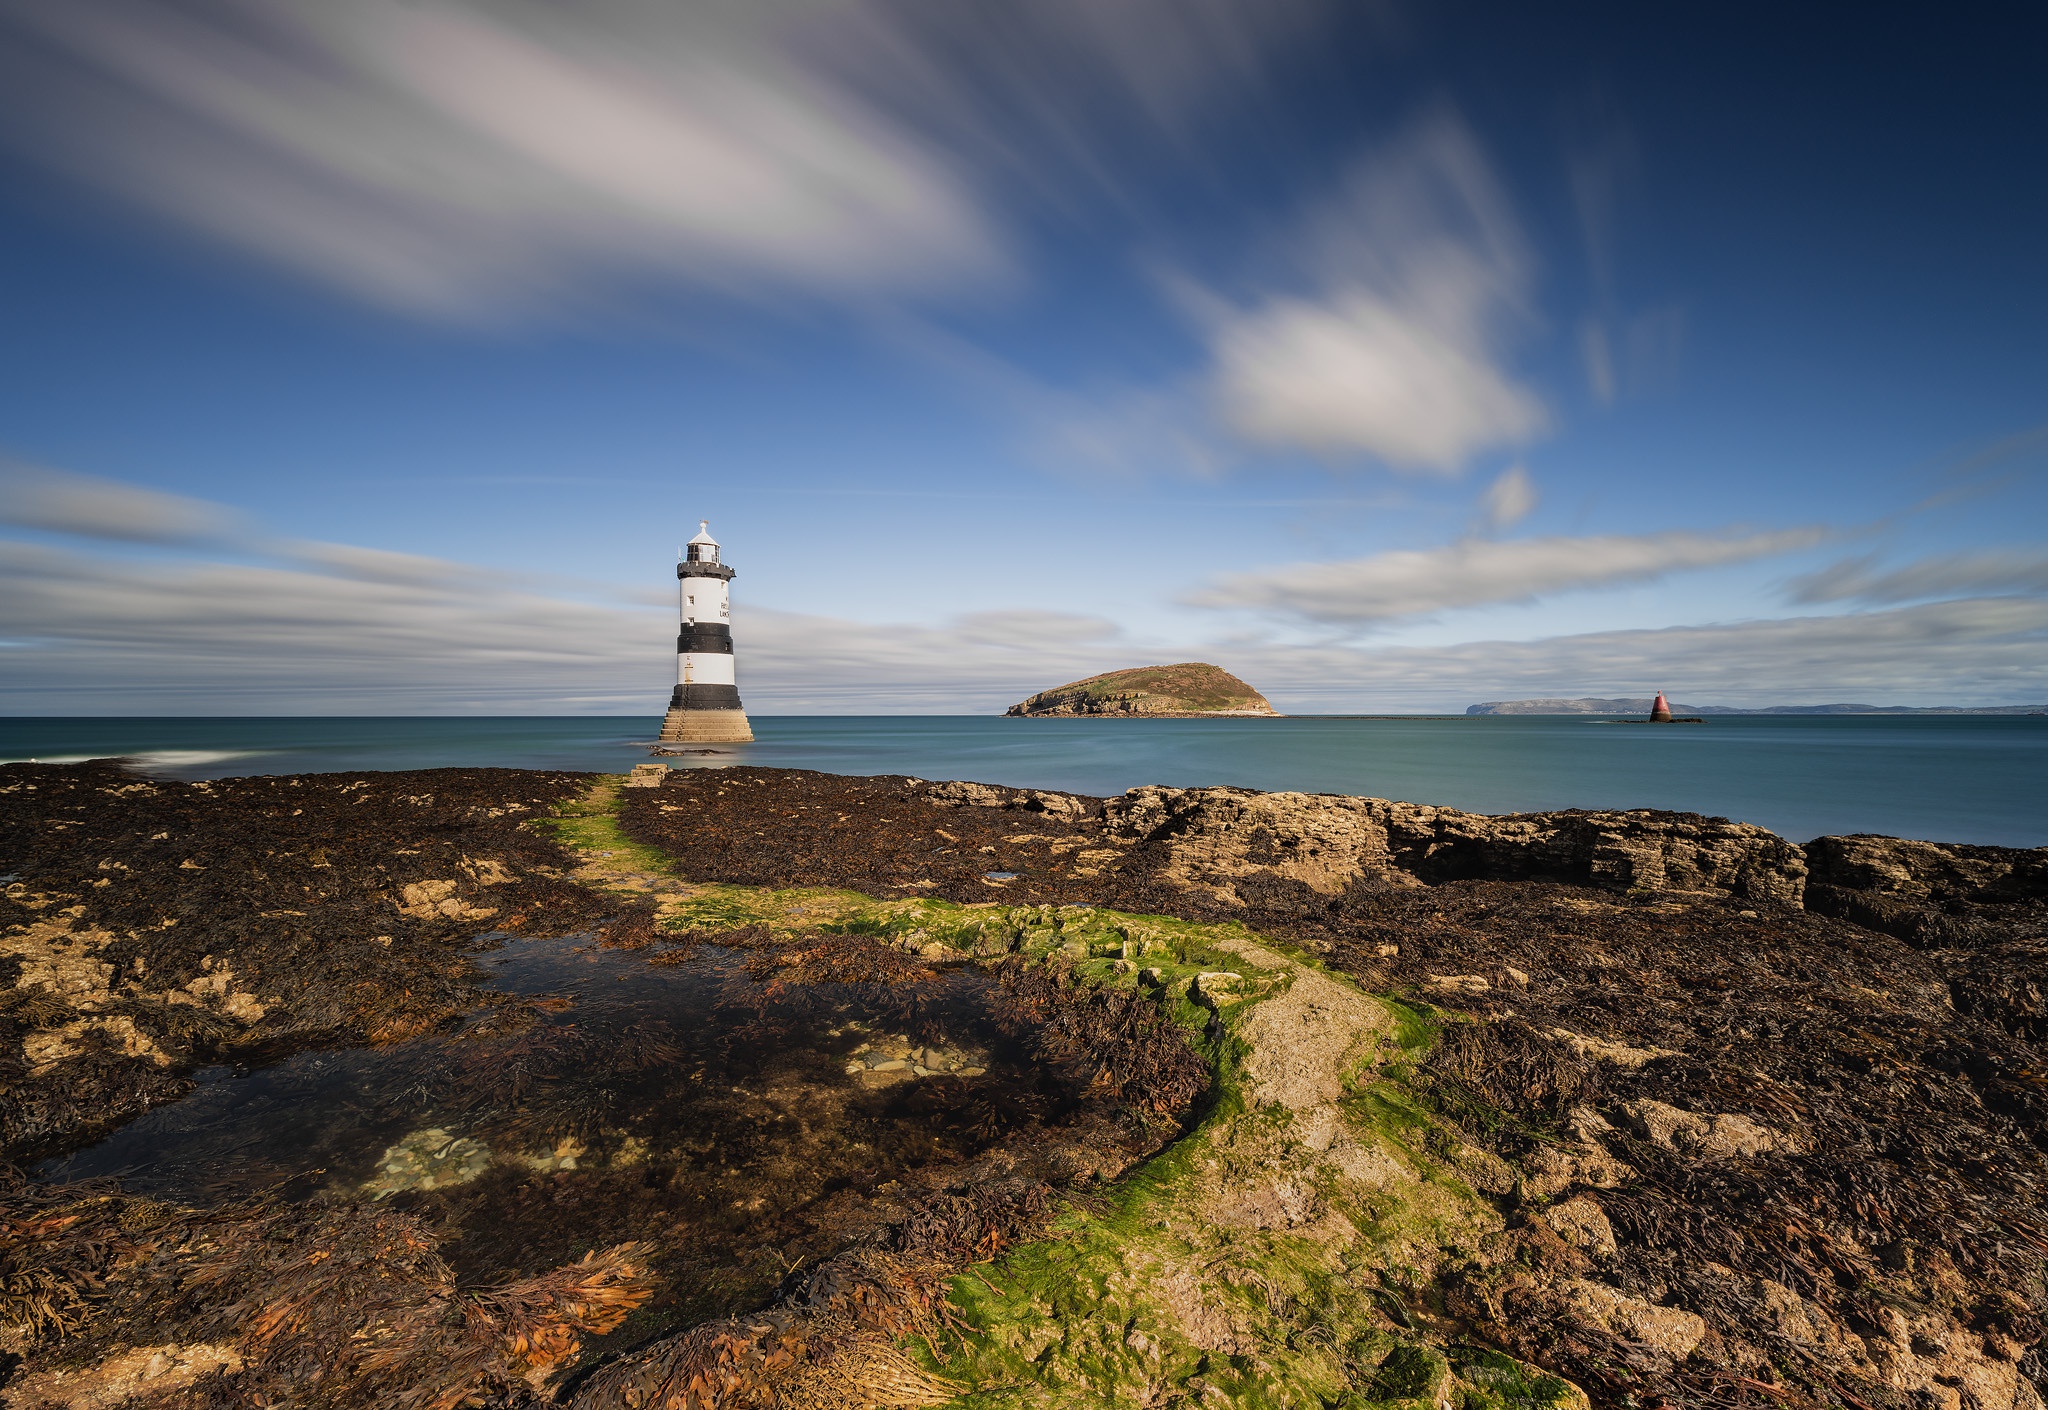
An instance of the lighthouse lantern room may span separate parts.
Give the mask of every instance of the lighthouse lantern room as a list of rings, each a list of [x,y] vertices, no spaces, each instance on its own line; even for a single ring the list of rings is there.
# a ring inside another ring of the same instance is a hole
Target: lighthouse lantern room
[[[719,545],[708,533],[708,521],[700,521],[700,532],[690,540],[683,560],[677,564],[681,626],[677,645],[678,661],[677,680],[660,736],[663,742],[749,742],[754,738],[737,692],[730,624],[729,583],[736,573],[721,562]]]

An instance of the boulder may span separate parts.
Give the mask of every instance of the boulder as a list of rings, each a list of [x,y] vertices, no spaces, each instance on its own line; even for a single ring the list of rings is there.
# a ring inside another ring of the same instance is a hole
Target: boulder
[[[1784,1133],[1748,1117],[1734,1114],[1703,1115],[1652,1099],[1638,1099],[1622,1103],[1621,1109],[1635,1136],[1671,1151],[1704,1159],[1751,1157],[1778,1149],[1796,1149],[1796,1144]]]
[[[1810,873],[1807,908],[1873,929],[1923,948],[1946,947],[2040,931],[2048,921],[2048,848],[2022,849],[1927,842],[1870,835],[1819,837],[1805,847]]]
[[[1295,880],[1320,893],[1335,895],[1353,886],[1384,889],[1463,879],[1550,880],[1617,888],[1713,893],[1793,907],[1801,902],[1808,870],[1800,848],[1759,827],[1687,813],[1579,811],[1493,816],[1379,799],[1217,787],[1185,789],[1146,785],[1105,803],[1105,834],[1126,845],[1154,844],[1164,851],[1167,878],[1214,890],[1259,873]]]
[[[1677,1361],[1685,1361],[1706,1335],[1706,1324],[1698,1315],[1681,1309],[1658,1306],[1630,1296],[1608,1286],[1585,1280],[1572,1280],[1563,1287],[1568,1308],[1583,1322],[1622,1338],[1661,1350]]]

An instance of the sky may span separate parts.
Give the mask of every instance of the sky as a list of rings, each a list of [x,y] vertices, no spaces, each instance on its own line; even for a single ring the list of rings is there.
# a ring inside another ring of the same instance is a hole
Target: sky
[[[1684,6],[1185,0],[705,0],[0,0],[0,712],[18,715],[657,714],[674,679],[676,548],[707,519],[731,564],[740,693],[753,714],[981,713],[1089,673],[1159,661],[1211,660],[1293,712],[1457,711],[1476,701],[1668,693],[1683,704],[2037,704],[2048,700],[2048,221],[2048,11],[2029,5]]]

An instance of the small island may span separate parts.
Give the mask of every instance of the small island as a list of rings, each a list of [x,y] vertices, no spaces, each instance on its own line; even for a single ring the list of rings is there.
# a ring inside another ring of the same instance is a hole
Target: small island
[[[1046,690],[1010,707],[1005,714],[1016,717],[1149,717],[1278,716],[1271,704],[1249,684],[1215,665],[1193,662],[1133,668],[1101,674]]]

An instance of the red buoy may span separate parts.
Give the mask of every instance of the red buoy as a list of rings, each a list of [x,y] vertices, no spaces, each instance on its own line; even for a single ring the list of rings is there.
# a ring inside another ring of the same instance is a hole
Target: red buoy
[[[1665,694],[1660,690],[1657,694],[1651,710],[1650,718],[1652,722],[1671,722],[1672,718],[1671,709]]]

